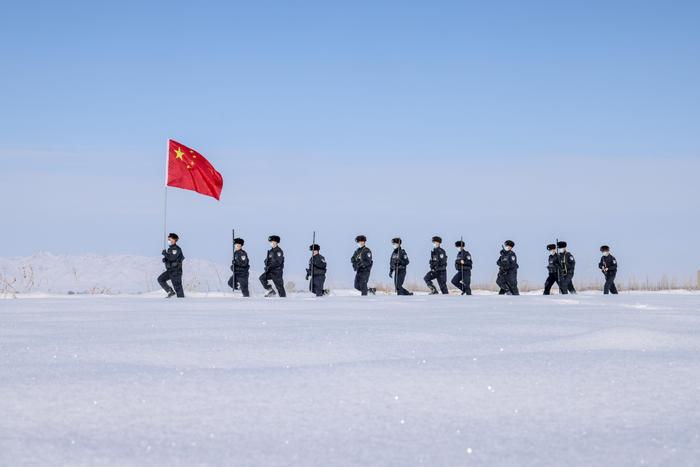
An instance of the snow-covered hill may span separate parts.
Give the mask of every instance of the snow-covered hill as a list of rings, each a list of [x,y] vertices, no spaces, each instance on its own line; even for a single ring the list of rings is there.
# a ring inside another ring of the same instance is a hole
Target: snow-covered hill
[[[128,255],[58,255],[42,252],[25,257],[0,258],[0,295],[10,293],[32,293],[30,292],[91,294],[100,293],[115,294],[124,293],[142,293],[159,289],[156,278],[164,270],[159,257],[151,257]],[[230,272],[226,266],[207,261],[187,258],[183,279],[185,288],[190,291],[204,292],[225,290]]]

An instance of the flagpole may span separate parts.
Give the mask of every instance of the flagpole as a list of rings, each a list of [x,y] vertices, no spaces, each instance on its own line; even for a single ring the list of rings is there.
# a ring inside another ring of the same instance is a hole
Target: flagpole
[[[167,210],[168,178],[169,152],[170,145],[170,141],[167,139],[166,144],[165,174],[164,193],[163,225],[163,234],[162,238],[165,246],[167,246]]]

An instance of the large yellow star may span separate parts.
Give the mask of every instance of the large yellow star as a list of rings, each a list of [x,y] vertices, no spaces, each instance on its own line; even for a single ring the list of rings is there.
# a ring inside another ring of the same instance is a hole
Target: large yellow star
[[[181,149],[181,148],[178,147],[175,152],[176,154],[176,159],[179,159],[184,161],[183,157],[184,153]]]

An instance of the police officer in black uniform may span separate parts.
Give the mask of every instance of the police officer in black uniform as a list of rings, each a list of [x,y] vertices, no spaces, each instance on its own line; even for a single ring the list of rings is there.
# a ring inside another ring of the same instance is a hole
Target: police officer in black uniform
[[[438,294],[438,291],[431,281],[437,279],[441,294],[448,294],[449,292],[447,286],[447,255],[445,251],[441,246],[442,240],[440,236],[433,236],[432,240],[434,248],[431,252],[430,260],[429,261],[430,271],[425,275],[424,280],[429,289],[431,295]]]
[[[324,285],[326,277],[327,266],[325,258],[320,253],[320,246],[316,244],[312,244],[309,248],[312,253],[312,255],[309,260],[309,266],[306,271],[306,280],[310,280],[310,291],[318,297],[324,296]]]
[[[455,242],[455,247],[459,248],[455,262],[455,267],[457,272],[450,282],[461,291],[463,295],[471,295],[472,293],[470,286],[471,280],[471,273],[473,264],[471,254],[465,248],[465,242],[462,240]]]
[[[559,279],[559,283],[558,283],[561,294],[575,294],[576,292],[572,282],[575,269],[575,259],[571,253],[567,251],[567,242],[563,241],[559,241],[557,244],[559,251],[558,257]]]
[[[517,284],[517,270],[518,268],[517,257],[514,251],[512,250],[515,244],[510,240],[506,240],[502,249],[497,264],[499,266],[499,270],[496,282],[500,288],[499,295],[511,294],[512,295],[519,295],[519,292]]]
[[[548,244],[547,249],[549,253],[547,268],[548,272],[548,276],[545,282],[544,289],[544,295],[551,295],[551,289],[554,284],[559,284],[558,277],[559,279],[558,264],[558,257],[556,252],[557,248],[555,244]]]
[[[368,283],[373,263],[372,252],[366,245],[366,235],[358,235],[355,239],[358,247],[351,258],[351,262],[353,269],[356,273],[354,283],[354,288],[359,291],[365,297],[368,293],[374,293],[374,289],[368,289]]]
[[[227,283],[234,291],[239,289],[242,291],[243,297],[249,297],[249,271],[250,267],[248,254],[243,250],[244,240],[240,238],[234,238],[234,253],[231,268],[233,274]]]
[[[599,267],[604,275],[605,277],[604,294],[618,294],[618,291],[614,282],[618,267],[616,259],[610,252],[609,246],[603,245],[600,249],[602,255],[599,263]]]
[[[184,293],[182,285],[182,263],[185,258],[181,249],[177,244],[179,239],[178,235],[174,233],[170,233],[167,238],[169,244],[168,248],[162,251],[163,258],[162,260],[166,269],[157,279],[159,284],[167,293],[167,299],[177,295],[178,298],[184,298]],[[167,282],[169,279],[172,284],[171,288]]]
[[[264,264],[265,268],[264,272],[259,278],[261,283],[266,290],[265,297],[270,297],[278,294],[281,297],[286,297],[286,293],[283,280],[284,254],[282,250],[279,246],[280,241],[280,237],[276,235],[272,235],[268,237],[271,247],[268,251]],[[277,290],[277,293],[269,283],[270,279],[273,282]]]
[[[390,258],[390,268],[389,277],[394,279],[394,283],[397,295],[413,295],[413,293],[404,288],[403,285],[406,275],[406,268],[410,261],[409,260],[406,252],[401,247],[402,242],[400,238],[391,239],[394,250]]]

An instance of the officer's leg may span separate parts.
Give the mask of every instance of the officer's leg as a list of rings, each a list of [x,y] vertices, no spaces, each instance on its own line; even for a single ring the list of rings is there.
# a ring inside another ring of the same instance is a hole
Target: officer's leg
[[[325,280],[325,276],[321,275],[313,276],[312,280],[314,284],[314,292],[317,297],[319,297],[323,296],[323,287]]]
[[[544,287],[544,291],[543,295],[550,295],[551,293],[551,289],[553,285],[556,281],[556,275],[552,274],[549,274],[545,282]]]
[[[445,271],[441,271],[437,272],[437,279],[440,290],[442,294],[449,294],[449,292],[447,288],[447,272]]]
[[[435,278],[433,271],[429,271],[423,278],[426,285],[431,289],[433,288],[432,280]]]
[[[259,277],[259,279],[262,285],[265,289],[269,291],[269,290],[273,288],[271,287],[268,281],[269,279],[269,273],[265,272]]]
[[[171,275],[171,280],[176,293],[178,298],[184,298],[184,293],[182,283],[182,272],[177,272],[172,274]]]
[[[463,292],[467,295],[472,295],[471,286],[470,288],[471,280],[471,270],[465,270],[464,272],[463,287]]]
[[[272,277],[273,282],[276,288],[277,288],[277,292],[280,297],[286,297],[286,292],[284,286],[283,275],[282,271],[278,271],[280,272],[275,272],[275,273]]]
[[[519,295],[519,292],[517,282],[517,272],[513,272],[509,274],[507,282],[508,282],[508,288],[510,291],[512,295]]]
[[[168,293],[174,292],[173,291],[173,289],[168,285],[167,281],[170,279],[170,275],[168,271],[166,270],[160,275],[159,275],[157,280],[160,286]]]
[[[496,282],[499,288],[499,295],[503,295],[507,293],[506,286],[504,282],[504,276],[500,273],[497,277]]]
[[[403,286],[403,284],[405,280],[406,274],[406,269],[395,271],[397,295],[408,295],[409,293]]]
[[[573,284],[573,280],[574,274],[572,273],[570,274],[569,275],[568,280],[567,289],[570,294],[575,294],[577,293],[575,289]]]
[[[462,275],[461,271],[458,271],[453,277],[450,282],[461,291],[463,292],[464,291],[463,286],[461,281]]]
[[[366,274],[365,271],[357,270],[355,277],[354,288],[362,293],[360,294],[364,296],[368,293],[367,287],[367,283],[369,274]]]
[[[615,281],[616,273],[612,273],[610,276],[609,281],[610,279],[610,292],[613,294],[618,294],[618,291],[614,282]]]
[[[559,293],[562,294],[568,294],[568,280],[569,282],[568,276],[562,275],[558,282],[559,289]]]
[[[250,296],[249,289],[249,273],[244,273],[246,274],[237,274],[236,277],[236,281],[244,297],[248,297]]]

